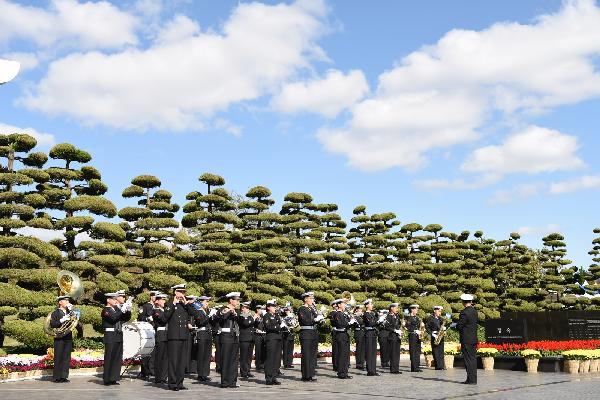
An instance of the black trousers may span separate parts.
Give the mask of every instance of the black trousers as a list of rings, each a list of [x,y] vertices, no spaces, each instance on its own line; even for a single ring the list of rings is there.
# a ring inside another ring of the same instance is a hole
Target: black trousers
[[[185,368],[188,362],[187,345],[187,339],[182,340],[168,340],[167,344],[168,348],[168,385],[170,389],[183,387],[183,383],[185,376]]]
[[[333,369],[334,371],[338,371],[338,367],[339,367],[338,363],[338,359],[339,345],[337,341],[338,332],[336,331],[332,331],[331,338],[332,336],[332,361]]]
[[[265,359],[265,336],[261,334],[257,334],[255,337],[255,367],[258,371],[264,369]]]
[[[365,360],[365,332],[361,330],[355,330],[354,336],[355,342],[355,357],[356,367],[362,369],[364,368]]]
[[[375,331],[370,331],[365,333],[365,357],[367,373],[371,374],[376,373],[377,344],[377,335]]]
[[[69,371],[73,342],[72,340],[54,339],[54,360],[53,379],[56,380],[67,379],[69,375]]]
[[[147,377],[153,375],[154,375],[154,354],[156,350],[156,345],[155,343],[155,347],[150,355],[149,355],[142,357],[141,362],[141,376],[143,377]]]
[[[186,349],[186,356],[187,361],[186,365],[185,372],[189,374],[193,374],[197,372],[197,364],[196,360],[197,350],[196,344],[192,334],[191,335],[186,344],[187,348]]]
[[[400,351],[401,341],[397,334],[393,333],[388,337],[388,342],[389,364],[390,372],[398,372],[400,364]]]
[[[168,355],[168,341],[157,341],[153,352],[154,356],[154,374],[156,383],[166,383],[168,378],[168,370],[169,366]]]
[[[348,371],[350,359],[350,343],[349,334],[346,332],[337,332],[335,340],[337,343],[337,373],[338,377],[344,377],[348,375]]]
[[[467,372],[467,382],[477,383],[477,365],[476,348],[476,344],[469,344],[461,343],[461,352],[464,358],[465,367]]]
[[[294,334],[284,334],[283,337],[282,347],[283,355],[283,366],[287,368],[293,366],[294,342]]]
[[[221,370],[221,353],[220,338],[220,334],[216,334],[214,338],[215,350],[215,369],[218,374]]]
[[[431,342],[432,353],[435,365],[435,370],[440,370],[445,369],[444,354],[444,341],[443,338],[439,345],[435,345],[433,339]]]
[[[418,337],[418,335],[413,333],[409,333],[409,350],[411,365],[411,371],[414,372],[420,369],[421,342]]]
[[[197,370],[198,377],[208,377],[210,374],[210,364],[212,353],[212,340],[199,340],[197,344],[196,354]]]
[[[240,341],[239,345],[240,347],[240,359],[239,363],[240,367],[240,375],[243,377],[247,377],[250,373],[251,364],[252,360],[253,353],[254,343],[253,341]]]
[[[221,385],[223,386],[232,387],[236,385],[238,376],[240,342],[230,342],[229,340],[224,343],[222,338],[220,345],[221,371]]]
[[[389,352],[388,337],[386,336],[378,336],[378,339],[380,351],[380,356],[381,366],[386,368],[389,366],[390,360]]]
[[[300,338],[301,348],[301,371],[302,379],[308,379],[312,378],[316,376],[316,370],[318,350],[318,337],[315,336],[314,338]]]
[[[103,383],[113,382],[117,382],[120,378],[121,368],[122,364],[123,348],[123,342],[115,342],[111,343],[105,343],[104,363],[103,376]]]
[[[265,378],[267,383],[275,381],[278,373],[281,362],[282,354],[282,341],[280,337],[278,338],[266,338],[265,343],[265,362],[264,366],[265,374]]]

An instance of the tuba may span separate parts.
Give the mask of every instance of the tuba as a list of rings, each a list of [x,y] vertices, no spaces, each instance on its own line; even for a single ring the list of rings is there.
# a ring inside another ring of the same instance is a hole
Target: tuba
[[[75,301],[80,298],[84,291],[83,284],[77,275],[68,271],[63,270],[58,272],[57,277],[57,282],[59,289],[59,295],[67,295]],[[47,315],[44,324],[44,332],[49,336],[56,338],[60,338],[68,334],[75,329],[79,322],[80,316],[80,311],[72,308],[69,311],[69,320],[63,322],[59,328],[52,328],[50,325],[51,316],[52,312]]]
[[[344,291],[342,294],[342,298],[347,299],[347,304],[353,307],[356,306],[356,301],[353,295],[348,291]]]

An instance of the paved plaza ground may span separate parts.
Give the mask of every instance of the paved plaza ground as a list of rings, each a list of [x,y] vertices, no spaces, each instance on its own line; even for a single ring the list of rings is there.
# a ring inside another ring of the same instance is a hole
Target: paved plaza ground
[[[318,381],[313,383],[300,382],[298,366],[293,370],[285,370],[285,376],[281,377],[282,386],[264,386],[264,376],[239,381],[240,387],[236,389],[222,389],[218,387],[218,375],[213,373],[214,382],[207,384],[196,383],[193,379],[186,379],[187,391],[172,392],[144,381],[126,378],[122,381],[120,386],[110,387],[103,386],[98,376],[72,376],[70,384],[59,384],[39,380],[4,383],[0,385],[0,400],[16,399],[23,400],[46,399],[77,400],[116,399],[259,399],[263,400],[278,399],[357,399],[370,397],[376,399],[412,399],[416,400],[435,399],[553,399],[558,398],[567,399],[598,398],[600,383],[600,374],[572,375],[561,373],[546,373],[532,374],[502,370],[488,371],[478,370],[479,386],[459,384],[465,379],[464,369],[441,371],[425,369],[423,373],[409,373],[405,365],[402,366],[403,375],[394,375],[381,371],[380,377],[367,377],[364,372],[351,369],[354,380],[338,380],[331,369],[331,365],[321,364],[318,370]]]

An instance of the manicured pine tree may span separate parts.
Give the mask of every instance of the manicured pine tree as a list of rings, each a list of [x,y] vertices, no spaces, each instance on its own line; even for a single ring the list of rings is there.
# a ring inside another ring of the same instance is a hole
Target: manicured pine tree
[[[591,279],[597,281],[596,284],[600,284],[600,228],[596,228],[592,231],[598,236],[592,240],[592,249],[588,253],[592,258],[592,263],[589,267],[588,270],[591,275]]]
[[[207,186],[205,194],[197,191],[189,193],[185,198],[190,201],[182,208],[185,214],[182,220],[182,225],[188,232],[187,246],[193,254],[193,258],[187,261],[192,264],[187,278],[200,281],[208,294],[215,296],[222,296],[231,291],[246,291],[246,284],[241,281],[244,270],[239,263],[230,261],[230,252],[232,248],[231,233],[234,225],[240,225],[241,221],[234,212],[235,208],[232,197],[222,186],[226,183],[223,177],[210,173],[204,173],[198,179]]]

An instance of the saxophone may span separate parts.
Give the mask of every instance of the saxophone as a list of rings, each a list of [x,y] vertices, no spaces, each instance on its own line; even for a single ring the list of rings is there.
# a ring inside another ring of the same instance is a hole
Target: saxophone
[[[447,320],[447,319],[444,318],[441,325],[440,330],[439,330],[436,338],[434,338],[434,345],[436,345],[436,346],[440,344],[446,334],[447,328],[446,330],[445,324]]]

